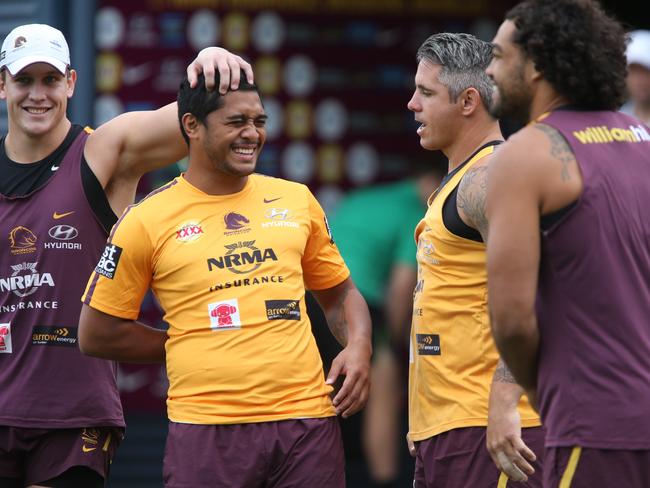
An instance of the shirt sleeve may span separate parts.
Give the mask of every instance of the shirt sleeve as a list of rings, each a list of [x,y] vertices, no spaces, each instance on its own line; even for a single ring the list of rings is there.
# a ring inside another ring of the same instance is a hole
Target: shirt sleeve
[[[334,242],[324,211],[310,191],[306,189],[308,201],[308,208],[310,223],[310,231],[302,261],[303,274],[306,288],[310,290],[321,290],[330,288],[339,284],[349,277],[350,273]]]
[[[142,301],[151,284],[153,248],[149,235],[137,215],[131,212],[133,207],[130,207],[115,225],[94,271],[90,277],[82,299],[83,303],[93,308],[113,316],[133,320],[137,319]]]

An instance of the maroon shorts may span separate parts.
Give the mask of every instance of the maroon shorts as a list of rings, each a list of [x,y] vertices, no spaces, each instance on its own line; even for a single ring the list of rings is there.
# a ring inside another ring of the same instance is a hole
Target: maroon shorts
[[[27,485],[36,484],[56,477],[73,467],[78,466],[88,467],[106,478],[108,474],[110,463],[123,436],[123,429],[111,427],[99,427],[80,429],[36,429],[0,426],[0,478],[8,478],[20,480]]]
[[[296,419],[272,422],[226,425],[201,425],[170,422],[164,458],[163,478],[166,488],[246,488],[267,487],[272,488],[295,487],[339,488],[345,486],[344,454],[340,429],[337,417],[319,419]]]
[[[469,427],[451,430],[422,441],[416,442],[416,461],[414,483],[414,488],[468,488],[501,488],[506,486],[538,488],[542,488],[542,458],[544,454],[544,430],[540,427],[522,429],[522,437],[527,446],[536,454],[537,460],[532,463],[536,473],[525,482],[510,482],[498,469],[488,453],[486,445],[486,427]]]
[[[635,488],[650,488],[650,450],[612,450],[572,447],[546,448],[544,468],[544,486],[554,488],[560,486],[564,488],[604,488],[616,487]]]

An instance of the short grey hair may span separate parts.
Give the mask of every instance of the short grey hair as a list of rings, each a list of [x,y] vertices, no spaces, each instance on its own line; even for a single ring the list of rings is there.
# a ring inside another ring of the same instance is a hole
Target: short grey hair
[[[460,94],[468,88],[473,87],[478,91],[484,104],[488,110],[492,104],[493,84],[485,71],[492,58],[492,44],[465,33],[439,33],[431,36],[421,45],[417,52],[416,58],[418,63],[423,60],[442,66],[438,81],[448,88],[451,101],[455,102]]]

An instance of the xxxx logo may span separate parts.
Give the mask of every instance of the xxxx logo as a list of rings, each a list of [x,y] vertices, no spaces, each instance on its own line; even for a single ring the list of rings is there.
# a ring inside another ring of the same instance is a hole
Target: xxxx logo
[[[204,232],[201,226],[196,222],[189,222],[182,225],[176,232],[175,238],[179,241],[184,242],[194,241],[198,239],[202,236]]]

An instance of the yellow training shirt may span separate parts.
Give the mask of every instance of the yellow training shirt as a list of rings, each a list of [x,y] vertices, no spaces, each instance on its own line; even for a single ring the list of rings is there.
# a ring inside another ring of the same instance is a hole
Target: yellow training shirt
[[[323,367],[311,329],[304,298],[305,288],[317,290],[331,288],[348,278],[349,272],[331,238],[323,210],[305,185],[259,175],[250,175],[242,191],[231,195],[215,196],[206,194],[191,185],[181,176],[152,193],[141,202],[128,208],[114,227],[102,257],[89,282],[82,300],[91,307],[111,315],[136,320],[145,293],[151,288],[165,312],[169,338],[166,344],[166,365],[170,383],[167,402],[169,419],[176,422],[200,424],[229,424],[333,416],[334,412],[329,394],[333,389],[324,383]]]
[[[416,228],[415,237],[417,245],[418,279],[415,291],[411,337],[409,379],[409,436],[414,441],[423,440],[455,428],[487,425],[489,390],[498,360],[498,354],[491,336],[487,307],[487,281],[485,244],[455,235],[445,227],[442,214],[444,202],[460,182],[464,174],[478,161],[493,152],[495,146],[488,146],[479,151],[452,175],[430,200],[428,211]],[[540,425],[539,418],[523,398],[520,407],[522,426],[527,427]]]

